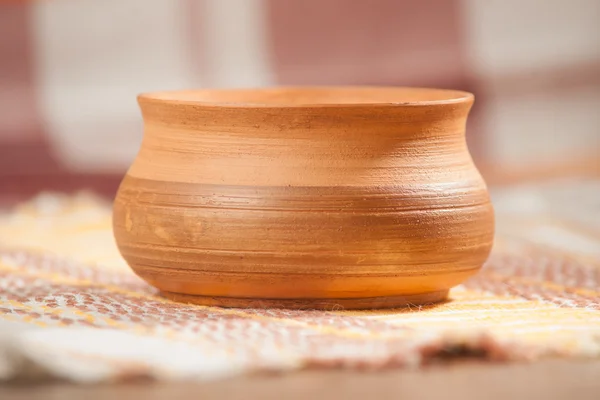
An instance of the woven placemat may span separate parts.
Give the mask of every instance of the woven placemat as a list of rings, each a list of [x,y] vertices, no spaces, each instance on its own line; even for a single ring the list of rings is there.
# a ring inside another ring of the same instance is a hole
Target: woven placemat
[[[600,181],[570,181],[502,189],[493,192],[497,213],[498,236],[493,253],[481,273],[451,292],[451,301],[432,306],[368,312],[333,311],[243,310],[177,304],[158,297],[155,290],[133,275],[119,256],[111,235],[110,205],[90,195],[65,196],[47,193],[0,217],[0,380],[57,378],[80,382],[105,382],[147,377],[163,380],[188,379],[210,379],[246,372],[320,367],[333,368],[383,368],[416,366],[441,359],[476,356],[488,360],[534,360],[541,357],[600,357]]]

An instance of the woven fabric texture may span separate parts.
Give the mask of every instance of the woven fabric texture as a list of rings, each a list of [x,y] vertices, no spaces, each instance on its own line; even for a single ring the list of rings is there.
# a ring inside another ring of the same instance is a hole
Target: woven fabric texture
[[[498,236],[493,253],[481,273],[451,292],[451,299],[443,304],[382,311],[298,311],[259,309],[226,309],[180,304],[165,300],[129,270],[115,248],[111,233],[110,205],[86,194],[70,197],[51,194],[43,195],[0,217],[0,380],[57,378],[80,382],[102,382],[147,377],[163,380],[209,379],[246,372],[317,367],[336,368],[384,368],[417,366],[443,358],[473,356],[500,361],[531,360],[543,357],[600,357],[600,181],[572,181],[497,190],[492,192],[497,210]]]

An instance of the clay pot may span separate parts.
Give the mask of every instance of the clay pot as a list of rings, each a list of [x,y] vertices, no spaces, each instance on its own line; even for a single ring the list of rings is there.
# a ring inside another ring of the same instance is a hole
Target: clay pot
[[[377,308],[436,302],[446,298],[449,289],[476,273],[488,256],[493,240],[493,212],[485,185],[472,161],[465,142],[465,123],[474,98],[467,92],[427,89],[357,87],[353,88],[290,88],[255,90],[187,91],[145,94],[138,97],[146,129],[141,150],[120,186],[114,208],[114,232],[120,251],[133,270],[169,298],[198,304],[240,307],[343,308]]]

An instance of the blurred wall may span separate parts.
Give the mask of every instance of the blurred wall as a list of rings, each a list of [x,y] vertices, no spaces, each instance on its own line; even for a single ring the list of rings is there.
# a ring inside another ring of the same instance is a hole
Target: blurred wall
[[[600,172],[600,1],[594,0],[301,0],[42,0],[0,2],[0,191],[11,192],[95,186],[111,192],[137,151],[141,138],[141,118],[134,98],[139,92],[196,87],[246,87],[300,84],[326,84],[432,86],[469,90],[476,94],[476,105],[469,123],[468,142],[478,164],[490,181],[549,171],[553,174]]]

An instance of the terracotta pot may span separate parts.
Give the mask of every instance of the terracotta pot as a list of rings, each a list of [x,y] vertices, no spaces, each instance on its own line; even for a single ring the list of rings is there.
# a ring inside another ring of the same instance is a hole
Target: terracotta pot
[[[139,154],[121,184],[114,207],[114,233],[122,255],[136,273],[172,299],[206,305],[311,308],[376,308],[435,302],[445,299],[449,289],[476,273],[488,256],[493,240],[493,212],[485,185],[473,163],[465,143],[465,122],[474,97],[466,92],[429,89],[359,88],[290,88],[255,90],[189,91],[145,94],[138,97],[145,124],[145,134]]]

